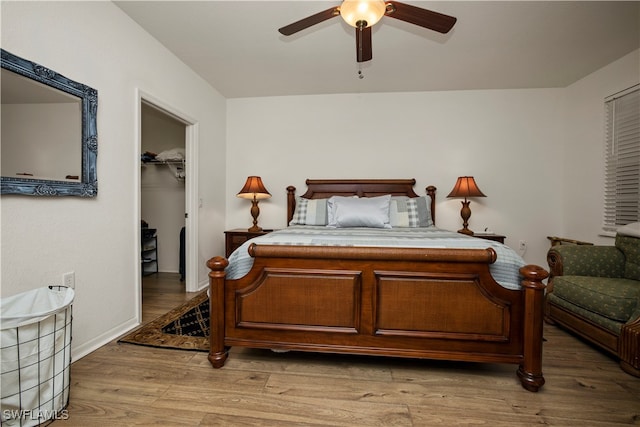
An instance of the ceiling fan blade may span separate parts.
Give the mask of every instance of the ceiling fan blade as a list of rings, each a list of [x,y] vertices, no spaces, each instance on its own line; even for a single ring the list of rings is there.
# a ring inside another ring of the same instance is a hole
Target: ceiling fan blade
[[[442,33],[448,33],[457,21],[457,18],[432,11],[407,4],[394,1],[386,1],[387,9],[385,15],[391,17]]]
[[[356,28],[356,38],[357,60],[358,63],[368,61],[372,59],[372,34],[371,27],[367,27],[365,28]]]
[[[315,14],[283,27],[278,30],[282,35],[288,36],[336,16],[340,14],[338,6],[332,8]]]

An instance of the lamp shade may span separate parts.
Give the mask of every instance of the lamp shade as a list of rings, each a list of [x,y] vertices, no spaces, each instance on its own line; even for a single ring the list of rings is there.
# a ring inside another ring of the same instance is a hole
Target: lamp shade
[[[465,199],[468,197],[486,197],[480,190],[477,185],[473,177],[469,176],[464,176],[462,177],[458,177],[457,181],[449,195],[446,197],[464,197]]]
[[[382,0],[344,0],[340,7],[340,15],[346,23],[356,28],[364,27],[362,28],[370,27],[377,23],[384,15],[386,10],[386,3]]]
[[[259,176],[249,176],[243,187],[237,195],[237,197],[248,199],[255,199],[257,200],[270,198],[271,194],[267,190]]]

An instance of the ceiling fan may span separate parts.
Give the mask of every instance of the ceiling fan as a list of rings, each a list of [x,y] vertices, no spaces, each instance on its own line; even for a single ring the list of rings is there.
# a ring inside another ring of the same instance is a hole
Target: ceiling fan
[[[342,4],[307,17],[283,27],[278,30],[281,34],[288,36],[339,15],[350,25],[356,28],[356,44],[357,62],[365,62],[372,59],[372,36],[371,27],[377,23],[383,16],[387,16],[442,33],[448,33],[456,22],[457,18],[396,1],[372,0],[343,0]]]

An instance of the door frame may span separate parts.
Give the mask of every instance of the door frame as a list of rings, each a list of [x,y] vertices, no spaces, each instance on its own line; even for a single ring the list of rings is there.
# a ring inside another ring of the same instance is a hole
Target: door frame
[[[164,113],[185,125],[185,241],[185,292],[195,292],[199,290],[198,267],[198,251],[199,245],[198,241],[199,209],[198,186],[198,122],[186,114],[167,103],[138,88],[136,92],[136,123],[137,131],[135,148],[136,162],[136,179],[137,207],[134,217],[136,230],[140,228],[141,214],[141,173],[139,161],[142,153],[142,103],[146,104]],[[138,321],[142,322],[142,278],[140,262],[137,262],[136,296],[138,309]],[[141,249],[141,241],[138,233],[135,237],[138,257]]]

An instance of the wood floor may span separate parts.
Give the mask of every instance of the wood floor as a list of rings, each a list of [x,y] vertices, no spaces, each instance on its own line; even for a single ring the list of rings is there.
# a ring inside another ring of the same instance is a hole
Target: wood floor
[[[233,348],[226,366],[218,371],[211,367],[204,352],[166,350],[112,342],[72,364],[70,404],[68,408],[68,419],[54,421],[53,426],[131,426],[135,425],[206,426],[452,426],[456,425],[527,426],[538,424],[562,426],[601,426],[640,425],[640,380],[621,371],[617,362],[570,335],[552,326],[545,325],[545,337],[543,370],[547,382],[539,393],[524,391],[515,375],[516,366],[298,353],[279,354],[270,351]],[[174,275],[160,275],[144,284],[144,321],[149,321],[190,298]]]

